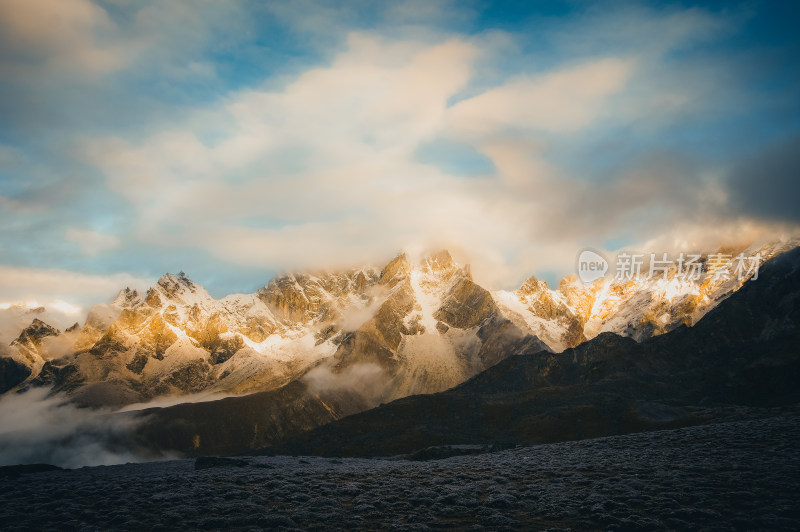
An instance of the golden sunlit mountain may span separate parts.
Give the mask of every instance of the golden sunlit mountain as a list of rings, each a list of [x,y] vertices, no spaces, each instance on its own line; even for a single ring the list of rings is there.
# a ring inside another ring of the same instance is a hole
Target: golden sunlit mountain
[[[235,294],[217,300],[185,274],[167,274],[143,294],[125,287],[111,303],[93,306],[85,322],[61,333],[37,318],[4,350],[2,392],[37,386],[53,386],[53,392],[65,392],[77,403],[99,406],[121,406],[166,397],[203,394],[207,398],[273,390],[312,372],[329,371],[331,380],[354,366],[373,367],[370,402],[382,402],[417,393],[432,393],[451,388],[511,355],[538,347],[559,353],[607,331],[640,340],[695,322],[741,286],[745,279],[707,275],[695,280],[680,279],[673,270],[657,277],[621,280],[609,275],[586,285],[573,276],[564,278],[555,291],[533,276],[516,291],[489,291],[474,282],[467,266],[458,265],[445,250],[413,264],[402,254],[381,268],[365,267],[330,273],[292,273],[280,275],[253,294]],[[767,259],[792,245],[784,242],[747,250]]]

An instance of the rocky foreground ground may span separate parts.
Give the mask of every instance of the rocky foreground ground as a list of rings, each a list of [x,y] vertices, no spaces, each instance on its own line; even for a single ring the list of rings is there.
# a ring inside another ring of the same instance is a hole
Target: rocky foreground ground
[[[4,530],[179,529],[401,529],[418,530],[444,528],[500,530],[535,529],[683,529],[800,530],[800,416],[792,413],[776,417],[538,446],[426,462],[300,457],[247,457],[197,470],[194,459],[35,473],[0,479],[0,521]]]

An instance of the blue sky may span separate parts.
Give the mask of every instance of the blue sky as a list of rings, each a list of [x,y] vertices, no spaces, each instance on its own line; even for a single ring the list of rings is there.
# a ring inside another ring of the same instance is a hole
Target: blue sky
[[[145,286],[167,271],[184,270],[216,295],[253,291],[282,269],[339,267],[386,260],[402,249],[415,254],[444,246],[472,265],[475,276],[489,286],[510,288],[534,272],[551,281],[568,272],[579,249],[588,246],[604,249],[635,245],[655,252],[795,234],[799,220],[800,80],[796,66],[800,43],[793,26],[800,12],[797,2],[433,2],[318,2],[71,0],[0,0],[0,302],[65,300],[81,308],[111,296],[120,283]]]

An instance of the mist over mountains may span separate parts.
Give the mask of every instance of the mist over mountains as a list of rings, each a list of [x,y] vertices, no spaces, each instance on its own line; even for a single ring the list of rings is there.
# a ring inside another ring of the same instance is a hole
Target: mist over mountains
[[[555,290],[532,276],[516,291],[490,291],[473,282],[468,266],[458,265],[446,251],[413,263],[402,254],[380,268],[367,266],[339,272],[289,273],[277,277],[253,294],[234,294],[217,300],[185,274],[166,274],[144,294],[125,287],[110,304],[94,305],[84,322],[59,331],[36,316],[3,350],[3,369],[0,391],[31,385],[50,385],[85,405],[116,406],[144,402],[158,397],[204,393],[240,394],[274,389],[297,378],[321,362],[341,370],[356,364],[376,364],[392,382],[383,399],[440,391],[456,385],[516,351],[537,348],[560,352],[608,331],[641,340],[694,322],[740,286],[744,279],[706,275],[694,281],[674,275],[630,280],[607,277],[585,286],[574,276],[564,278]],[[751,250],[766,259],[789,246],[779,242]]]
[[[304,0],[0,0],[0,530],[610,530],[800,530],[800,179],[800,40],[800,1],[664,1]]]
[[[490,291],[473,282],[468,265],[457,264],[445,250],[414,262],[402,254],[380,268],[367,266],[339,272],[289,273],[276,277],[253,294],[235,294],[216,300],[184,273],[166,275],[144,293],[124,287],[111,303],[93,306],[85,322],[60,331],[36,317],[1,351],[0,390],[34,404],[89,406],[79,424],[96,427],[94,410],[105,415],[115,412],[114,422],[86,432],[100,435],[111,450],[116,444],[108,434],[135,431],[134,443],[119,455],[157,457],[165,453],[231,453],[277,445],[308,430],[407,396],[442,392],[502,366],[505,359],[526,353],[549,352],[547,360],[560,361],[592,348],[616,357],[651,339],[695,324],[739,289],[745,279],[707,275],[692,281],[674,274],[625,281],[608,276],[586,285],[573,276],[564,278],[555,290],[533,276],[515,291]],[[792,247],[792,242],[779,242],[743,250],[767,259]],[[465,406],[433,409],[447,416]],[[564,409],[577,396],[571,393],[558,404]],[[630,427],[647,426],[638,419]],[[12,422],[6,432],[15,432]]]

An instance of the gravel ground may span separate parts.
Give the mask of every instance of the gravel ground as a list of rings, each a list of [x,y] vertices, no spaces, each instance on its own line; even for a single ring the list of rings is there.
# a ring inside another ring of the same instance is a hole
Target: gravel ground
[[[0,479],[0,528],[7,530],[30,529],[72,530],[117,529],[141,530],[208,529],[378,529],[419,530],[443,528],[500,530],[535,529],[686,529],[799,530],[800,524],[800,415],[762,419],[539,446],[428,462],[290,457],[244,457],[238,466],[225,465],[196,471],[193,459],[26,474],[14,479]]]

